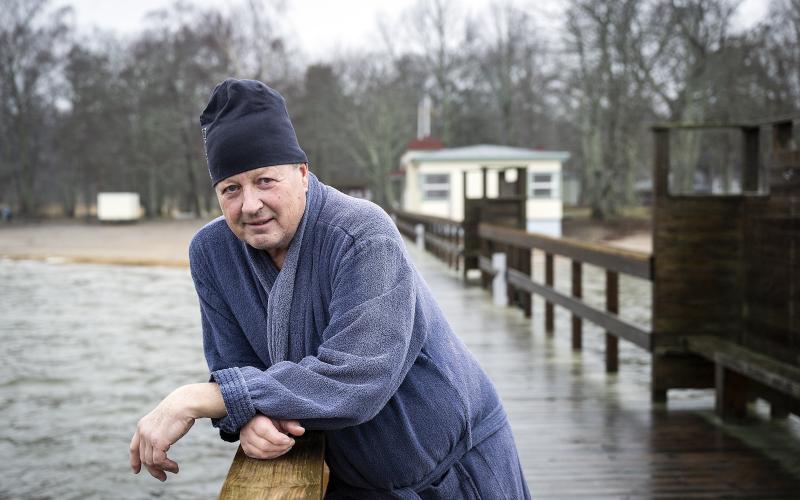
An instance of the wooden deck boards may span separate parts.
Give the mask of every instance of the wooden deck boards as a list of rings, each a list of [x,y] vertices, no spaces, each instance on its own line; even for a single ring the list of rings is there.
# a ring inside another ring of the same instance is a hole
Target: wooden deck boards
[[[620,374],[608,375],[604,372],[602,352],[592,346],[588,330],[584,352],[572,352],[569,345],[569,324],[567,315],[556,319],[556,337],[547,337],[538,323],[543,308],[537,303],[533,322],[524,318],[521,311],[493,306],[488,293],[476,286],[465,287],[456,274],[429,255],[407,246],[457,334],[466,342],[496,384],[510,418],[526,477],[535,499],[672,498],[743,498],[800,499],[800,467],[788,468],[780,457],[800,457],[800,449],[796,421],[784,423],[757,422],[738,428],[716,424],[713,415],[713,394],[671,399],[668,407],[650,404],[648,357],[625,355],[625,350],[637,348],[621,344]],[[754,448],[735,435],[757,434],[747,442],[770,442],[769,446]],[[769,439],[759,439],[762,432],[772,433]],[[604,342],[598,334],[596,343]]]

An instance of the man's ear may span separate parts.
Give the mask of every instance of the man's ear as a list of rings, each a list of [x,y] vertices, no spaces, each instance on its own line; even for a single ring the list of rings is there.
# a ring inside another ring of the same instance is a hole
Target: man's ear
[[[307,163],[302,163],[299,168],[302,178],[304,189],[307,193],[308,189],[309,178],[308,175],[309,171]]]

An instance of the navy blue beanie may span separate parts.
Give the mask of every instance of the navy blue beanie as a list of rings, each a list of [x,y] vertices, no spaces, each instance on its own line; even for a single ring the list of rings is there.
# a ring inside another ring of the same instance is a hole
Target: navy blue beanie
[[[300,147],[283,98],[278,92],[259,81],[249,80],[227,79],[215,87],[207,106],[201,115],[200,120],[210,176],[213,185],[226,178],[236,174],[261,167],[287,164],[308,163],[307,156]]]

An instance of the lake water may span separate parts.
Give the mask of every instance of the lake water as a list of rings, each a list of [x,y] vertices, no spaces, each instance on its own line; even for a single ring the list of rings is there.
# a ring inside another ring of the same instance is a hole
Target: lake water
[[[128,446],[137,421],[176,386],[207,380],[207,370],[202,352],[198,306],[188,269],[101,266],[0,260],[0,413],[4,428],[0,432],[0,498],[216,498],[237,446],[223,442],[207,420],[197,422],[189,434],[169,451],[182,470],[162,484],[144,472],[133,476],[128,465]]]

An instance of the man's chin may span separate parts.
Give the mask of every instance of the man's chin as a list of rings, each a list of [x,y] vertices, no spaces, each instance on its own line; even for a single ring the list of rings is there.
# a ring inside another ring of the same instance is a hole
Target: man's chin
[[[263,235],[257,236],[246,236],[245,241],[252,247],[261,250],[269,250],[275,248],[277,244],[274,238],[270,238]]]

